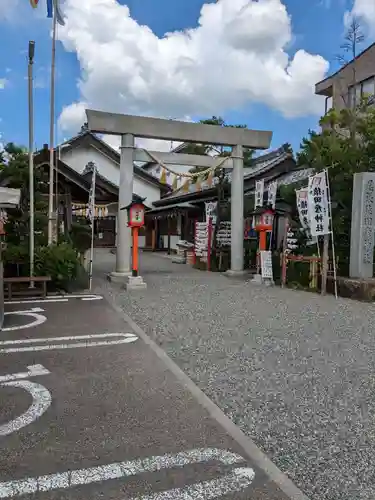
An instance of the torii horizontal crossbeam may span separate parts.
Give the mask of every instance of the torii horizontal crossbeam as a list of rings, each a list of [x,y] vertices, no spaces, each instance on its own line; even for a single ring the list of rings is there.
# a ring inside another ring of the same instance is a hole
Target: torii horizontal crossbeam
[[[166,140],[230,146],[240,145],[244,147],[256,149],[268,149],[270,145],[272,137],[272,131],[261,131],[230,127],[222,127],[214,125],[199,124],[180,121],[103,112],[94,110],[86,110],[88,121],[88,128],[93,132],[118,135],[131,134],[136,137]]]

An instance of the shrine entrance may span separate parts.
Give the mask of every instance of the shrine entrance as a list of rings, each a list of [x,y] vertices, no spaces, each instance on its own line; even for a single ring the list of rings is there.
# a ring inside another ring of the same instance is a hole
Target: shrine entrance
[[[219,168],[232,168],[231,195],[231,266],[230,273],[235,274],[244,272],[244,241],[243,237],[244,219],[243,160],[243,148],[260,149],[269,149],[273,132],[235,128],[162,119],[110,113],[92,110],[86,110],[89,130],[95,133],[121,135],[120,173],[116,261],[116,267],[109,277],[114,281],[125,281],[130,273],[131,237],[127,217],[127,211],[123,209],[131,203],[133,188],[133,168],[134,162],[147,162],[151,161],[161,164],[183,165],[204,167],[208,170]],[[149,151],[135,148],[135,137],[206,144],[215,144],[233,148],[231,156],[226,158],[174,153],[165,153]]]

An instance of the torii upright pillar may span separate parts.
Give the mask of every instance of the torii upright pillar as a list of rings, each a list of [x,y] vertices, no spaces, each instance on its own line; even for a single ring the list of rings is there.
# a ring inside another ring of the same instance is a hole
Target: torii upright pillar
[[[93,110],[86,110],[89,130],[99,133],[121,135],[122,141],[120,172],[118,228],[116,270],[112,273],[112,277],[119,280],[124,280],[129,275],[130,267],[130,251],[131,245],[130,234],[127,222],[126,210],[120,210],[130,203],[132,195],[133,177],[133,162],[143,160],[145,153],[134,150],[134,137],[146,138],[208,144],[217,144],[233,147],[232,160],[233,167],[231,195],[232,203],[232,245],[231,274],[243,273],[244,204],[243,197],[243,147],[255,149],[268,149],[272,138],[272,132],[192,123],[154,118],[102,112]],[[191,165],[190,161],[194,161],[197,166],[201,160],[202,165],[215,167],[216,159],[205,156],[200,158],[195,155],[173,154],[169,154],[170,164],[174,161],[172,157],[178,157],[176,164]],[[163,160],[168,164],[168,158]]]
[[[133,134],[125,134],[121,136],[120,173],[119,194],[117,222],[116,255],[116,268],[109,276],[110,281],[117,281],[124,282],[130,274],[131,231],[128,225],[128,218],[127,211],[122,208],[129,206],[132,200],[133,188],[133,165],[135,140]]]

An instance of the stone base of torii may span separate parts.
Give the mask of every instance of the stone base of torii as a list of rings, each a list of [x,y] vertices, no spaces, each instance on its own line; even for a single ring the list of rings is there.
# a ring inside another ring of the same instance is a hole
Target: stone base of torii
[[[231,196],[231,265],[230,274],[235,275],[243,273],[244,254],[243,245],[244,210],[243,169],[243,148],[262,149],[269,149],[272,137],[272,132],[209,125],[162,119],[110,113],[92,110],[87,110],[88,128],[95,133],[121,135],[120,173],[117,233],[116,266],[110,277],[114,281],[126,282],[130,285],[131,232],[128,226],[127,211],[121,209],[131,204],[133,189],[133,168],[134,162],[147,152],[135,149],[135,137],[206,144],[215,144],[232,147],[232,154],[224,168],[232,167]],[[163,153],[163,163],[168,164],[191,165],[197,166],[201,165],[205,167],[214,166],[217,159],[204,156],[169,153]]]

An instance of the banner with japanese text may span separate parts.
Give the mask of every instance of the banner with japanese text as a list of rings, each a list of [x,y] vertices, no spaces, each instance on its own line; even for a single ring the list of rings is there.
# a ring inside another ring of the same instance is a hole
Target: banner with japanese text
[[[268,198],[268,205],[275,209],[276,205],[277,187],[278,189],[277,181],[275,181],[268,184],[267,192]]]
[[[330,233],[330,223],[328,201],[328,192],[326,178],[326,172],[324,171],[309,178],[308,185],[308,209],[310,224],[310,231],[312,236],[322,236]]]
[[[264,181],[263,179],[261,180],[256,181],[255,190],[255,209],[263,206],[264,188]]]
[[[296,191],[296,203],[299,217],[302,228],[306,231],[309,231],[310,227],[309,215],[308,208],[308,188],[303,188]]]

